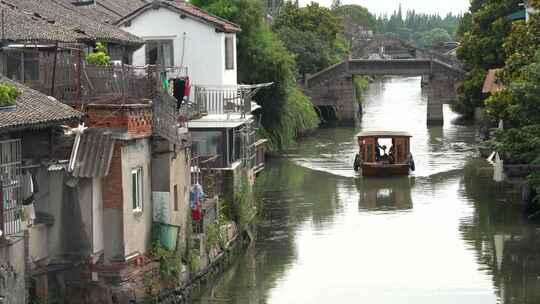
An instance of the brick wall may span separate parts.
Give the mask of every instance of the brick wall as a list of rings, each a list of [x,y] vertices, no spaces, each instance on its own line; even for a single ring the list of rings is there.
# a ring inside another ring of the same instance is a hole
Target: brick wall
[[[122,147],[122,143],[117,142],[114,147],[114,149],[111,162],[109,175],[103,179],[103,204],[104,208],[117,209],[123,209],[123,200],[122,177],[122,155],[121,151]]]
[[[140,108],[136,109],[130,109],[127,115],[127,119],[128,133],[130,136],[135,138],[148,137],[152,135],[152,123],[153,121],[151,108]]]
[[[97,105],[91,104],[86,107],[87,123],[89,127],[121,129],[126,131],[130,139],[135,139],[148,137],[152,135],[152,125],[153,121],[152,114],[152,109],[150,105],[143,104],[127,105]]]

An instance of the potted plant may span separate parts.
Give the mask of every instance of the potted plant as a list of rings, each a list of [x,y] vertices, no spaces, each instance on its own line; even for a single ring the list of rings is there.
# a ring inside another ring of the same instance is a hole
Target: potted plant
[[[16,100],[19,95],[20,97],[21,91],[13,85],[9,84],[0,84],[0,112],[6,112],[15,111],[16,107]]]

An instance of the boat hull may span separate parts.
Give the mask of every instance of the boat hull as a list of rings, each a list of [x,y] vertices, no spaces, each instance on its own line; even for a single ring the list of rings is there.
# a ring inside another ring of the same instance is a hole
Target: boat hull
[[[382,177],[401,176],[405,176],[409,175],[409,164],[390,164],[368,163],[363,163],[361,167],[362,169],[362,175],[365,177]]]

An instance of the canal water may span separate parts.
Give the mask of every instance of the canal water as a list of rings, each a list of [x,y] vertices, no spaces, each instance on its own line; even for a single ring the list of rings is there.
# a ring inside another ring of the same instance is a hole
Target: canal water
[[[414,136],[411,144],[417,170],[409,178],[375,179],[362,179],[351,169],[356,148],[353,138],[358,130],[348,127],[322,128],[314,135],[300,141],[297,148],[283,158],[270,160],[264,172],[259,176],[255,188],[260,217],[257,241],[248,248],[245,254],[197,303],[472,303],[540,303],[540,226],[526,220],[521,205],[511,196],[502,194],[502,189],[485,177],[482,160],[475,158],[475,127],[453,124],[457,116],[446,107],[444,127],[426,127],[426,98],[421,93],[420,78],[385,78],[370,85],[365,97],[361,130],[380,129],[409,131]]]

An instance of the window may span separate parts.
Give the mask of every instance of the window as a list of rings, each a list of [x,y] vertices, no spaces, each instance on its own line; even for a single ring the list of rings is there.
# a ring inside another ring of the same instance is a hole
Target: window
[[[234,42],[234,37],[232,36],[226,36],[225,39],[225,66],[226,70],[233,70],[235,67],[235,63]]]
[[[169,67],[174,65],[174,55],[173,40],[146,40],[146,64],[155,65],[160,65]]]
[[[142,168],[137,168],[132,170],[131,175],[132,173],[132,196],[133,210],[136,211],[142,211],[143,209],[143,172]]]
[[[7,64],[6,68],[7,77],[14,80],[25,82],[30,81],[34,81],[39,80],[39,53],[34,50],[16,50],[18,51],[7,52]]]
[[[174,211],[178,211],[179,210],[178,191],[178,186],[176,185],[174,185]]]

